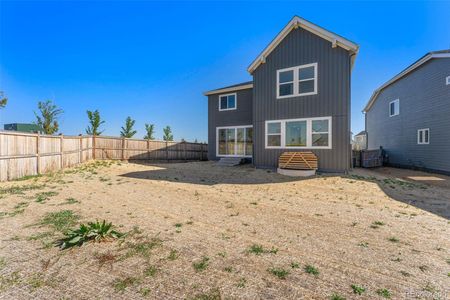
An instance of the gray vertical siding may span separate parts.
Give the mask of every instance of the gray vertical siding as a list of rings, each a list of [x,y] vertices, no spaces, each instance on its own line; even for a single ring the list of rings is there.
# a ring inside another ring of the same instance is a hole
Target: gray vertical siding
[[[320,117],[332,116],[332,149],[311,149],[319,157],[319,169],[323,171],[344,172],[350,168],[351,155],[350,132],[350,78],[351,74],[350,53],[340,47],[332,48],[331,43],[303,29],[299,28],[292,31],[266,59],[266,63],[260,65],[254,72],[253,116],[254,132],[254,164],[258,167],[276,168],[279,154],[289,149],[265,149],[265,120]],[[317,62],[318,64],[318,94],[314,95],[288,98],[284,99],[276,99],[277,70]]]
[[[414,167],[446,172],[450,172],[450,85],[446,85],[445,78],[450,75],[450,58],[437,58],[429,61],[411,73],[382,90],[371,108],[366,114],[366,129],[369,149],[374,149],[382,146],[389,156],[389,162],[395,165],[409,167]],[[417,145],[417,129],[430,128],[430,145]],[[400,114],[389,118],[389,102],[400,98]]]
[[[216,153],[216,127],[231,126],[252,125],[252,98],[253,93],[251,88],[248,89],[236,91],[237,97],[237,110],[219,111],[219,94],[212,95],[208,96],[208,160],[217,160]],[[228,92],[223,94],[229,94],[234,92]]]

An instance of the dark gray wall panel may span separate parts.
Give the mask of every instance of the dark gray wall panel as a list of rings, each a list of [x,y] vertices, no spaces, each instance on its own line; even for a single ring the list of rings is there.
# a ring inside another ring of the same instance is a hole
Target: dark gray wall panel
[[[433,59],[398,81],[381,91],[372,107],[366,114],[366,123],[368,134],[368,149],[384,148],[389,156],[389,160],[392,164],[450,172],[450,85],[446,85],[445,78],[450,75],[450,58]],[[430,128],[430,145],[417,145],[417,129]],[[400,115],[389,118],[389,102],[400,98]]]
[[[252,125],[252,97],[253,93],[251,88],[243,90],[237,91],[237,110],[219,111],[219,94],[212,95],[208,96],[208,160],[217,160],[216,153],[216,127],[229,126]]]
[[[351,147],[350,142],[350,56],[349,52],[340,47],[332,48],[331,43],[303,29],[300,28],[292,31],[266,59],[266,63],[259,66],[254,73],[253,117],[254,125],[254,162],[257,167],[265,167],[276,168],[279,155],[284,151],[289,151],[289,149],[265,149],[264,126],[266,120],[319,117],[331,116],[333,120],[333,134],[332,149],[311,150],[319,156],[319,166],[320,170],[341,172],[349,170],[350,164]],[[278,69],[307,64],[318,62],[318,94],[284,99],[276,99],[276,73]]]

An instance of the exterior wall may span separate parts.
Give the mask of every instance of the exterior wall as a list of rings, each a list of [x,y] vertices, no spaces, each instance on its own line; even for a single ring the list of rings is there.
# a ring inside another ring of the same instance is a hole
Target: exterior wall
[[[350,168],[351,162],[350,117],[350,77],[351,69],[349,52],[340,47],[333,48],[331,43],[303,29],[299,28],[291,31],[290,33],[254,72],[253,118],[254,132],[254,163],[257,167],[274,168],[278,165],[278,158],[282,152],[289,151],[289,148],[281,149],[265,149],[265,121],[270,120],[319,117],[332,116],[332,149],[311,149],[319,158],[319,171],[344,172]],[[318,93],[315,95],[276,99],[277,84],[277,70],[311,63],[318,63]],[[292,151],[310,151],[306,149],[299,150]]]
[[[358,135],[354,137],[354,145],[353,150],[365,150],[366,148],[367,143],[366,140],[366,135]]]
[[[389,163],[399,166],[428,169],[446,172],[450,172],[450,85],[446,85],[446,77],[450,75],[450,58],[436,58],[427,62],[411,73],[381,91],[372,107],[366,114],[366,126],[369,149],[375,149],[382,146],[389,157]],[[426,145],[417,145],[417,129],[430,128],[430,143]],[[400,114],[389,118],[389,102],[400,98]]]
[[[219,111],[219,96],[222,94],[217,94],[208,96],[208,160],[217,160],[216,151],[216,127],[231,126],[252,125],[252,101],[253,89],[248,89],[236,91],[237,97],[237,110]],[[232,93],[231,91],[224,94]]]

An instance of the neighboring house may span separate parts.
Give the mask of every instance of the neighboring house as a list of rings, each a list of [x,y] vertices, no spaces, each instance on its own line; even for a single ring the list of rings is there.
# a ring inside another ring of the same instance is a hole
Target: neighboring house
[[[276,169],[280,154],[286,151],[313,151],[318,157],[320,171],[345,172],[351,167],[350,120],[350,94],[351,72],[358,50],[358,45],[340,36],[296,16],[295,16],[251,64],[247,70],[253,77],[253,81],[226,87],[206,92],[208,99],[208,132],[209,148],[208,155],[210,160],[217,160],[222,157],[250,157],[256,167]]]
[[[365,115],[368,144],[368,149],[376,149],[381,146],[385,151],[389,164],[395,166],[436,171],[450,174],[450,50],[430,52],[377,89],[373,94],[363,111]]]
[[[353,150],[363,150],[367,149],[367,145],[366,140],[367,142],[367,136],[365,131],[362,131],[360,132],[354,136]]]
[[[25,132],[30,133],[34,133],[43,132],[42,128],[38,125],[34,124],[20,123],[14,123],[10,124],[4,124],[4,130],[12,131]]]

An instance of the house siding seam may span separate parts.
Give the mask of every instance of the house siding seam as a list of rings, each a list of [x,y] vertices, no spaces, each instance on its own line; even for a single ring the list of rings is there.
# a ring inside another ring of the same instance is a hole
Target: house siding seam
[[[379,94],[370,110],[366,112],[366,126],[368,145],[369,149],[384,148],[389,158],[389,163],[393,165],[414,168],[444,172],[450,172],[450,86],[446,85],[445,78],[449,76],[450,64],[450,58],[433,58],[406,76],[383,89]],[[417,144],[417,129],[430,128],[430,144],[422,145]],[[396,98],[400,99],[400,115],[389,117],[388,103]]]
[[[216,160],[220,159],[216,155],[216,127],[252,125],[253,124],[252,117],[252,96],[253,92],[252,88],[232,92],[237,94],[237,105],[235,110],[219,111],[219,97],[221,94],[208,95],[208,160]]]
[[[272,120],[332,116],[332,149],[310,149],[319,157],[319,170],[333,172],[344,172],[349,171],[351,160],[350,125],[350,75],[351,71],[350,52],[339,47],[333,48],[331,43],[303,29],[299,28],[291,31],[288,35],[266,59],[265,63],[260,65],[254,72],[253,105],[254,145],[254,166],[265,168],[275,168],[281,153],[290,149],[265,149],[265,120]],[[302,65],[311,63],[318,63],[318,94],[307,96],[299,96],[283,99],[276,99],[276,71],[280,69]]]

